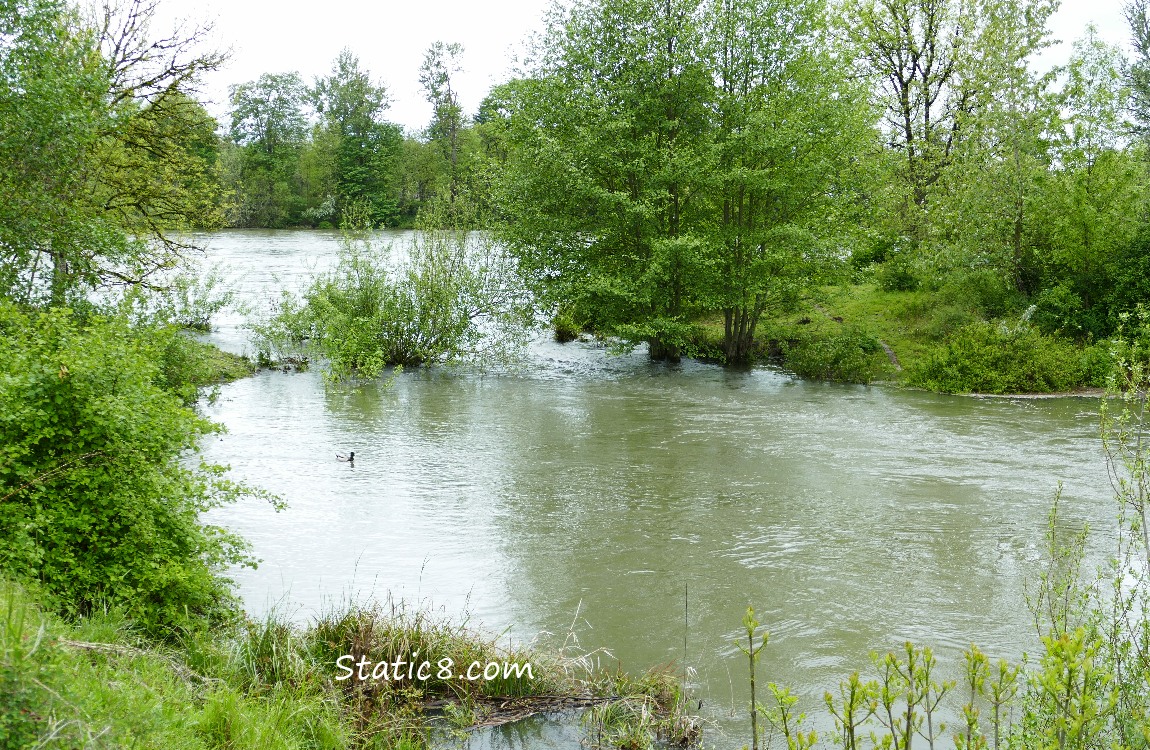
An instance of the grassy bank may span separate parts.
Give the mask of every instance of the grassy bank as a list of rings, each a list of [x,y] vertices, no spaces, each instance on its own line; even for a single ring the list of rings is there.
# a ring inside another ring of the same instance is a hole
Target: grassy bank
[[[1057,335],[1046,335],[1030,323],[1026,310],[1011,310],[989,317],[978,306],[942,293],[923,291],[885,291],[873,282],[820,288],[791,310],[763,318],[757,330],[757,361],[780,364],[803,378],[860,383],[887,381],[946,393],[1062,393],[1104,386],[1109,369],[1109,341],[1085,343]],[[701,357],[721,361],[723,326],[721,319],[706,319],[699,323],[693,346]]]
[[[587,657],[515,646],[451,620],[399,605],[348,605],[328,611],[303,628],[275,615],[261,621],[244,620],[229,628],[189,633],[163,646],[144,639],[128,620],[111,610],[69,622],[50,614],[38,597],[11,583],[0,582],[0,747],[130,747],[259,749],[294,748],[417,748],[426,746],[433,730],[458,731],[564,708],[591,708],[586,722],[589,740],[605,746],[649,747],[658,740],[683,745],[698,739],[698,722],[685,714],[686,702],[672,673],[656,671],[639,677],[593,669]],[[423,670],[406,666],[407,661],[431,665]]]

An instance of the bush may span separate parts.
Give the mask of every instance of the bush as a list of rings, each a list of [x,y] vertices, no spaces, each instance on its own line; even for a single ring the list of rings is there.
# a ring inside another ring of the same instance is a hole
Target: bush
[[[932,390],[953,393],[979,392],[988,394],[1067,391],[1081,386],[1085,380],[1081,352],[1069,343],[1042,334],[1026,325],[1013,328],[993,323],[973,323],[959,329],[944,343],[908,372],[908,383]]]
[[[955,331],[963,327],[979,321],[978,316],[967,308],[950,305],[940,305],[930,311],[923,327],[924,332],[932,341],[940,341],[948,337]]]
[[[313,352],[326,359],[332,376],[338,379],[356,374],[375,378],[388,366],[417,366],[427,363],[506,361],[514,356],[533,318],[528,298],[517,284],[509,259],[487,241],[469,242],[461,232],[423,232],[402,255],[390,247],[376,248],[364,236],[347,236],[336,269],[315,279],[299,300],[286,293],[269,323],[256,327],[259,345],[265,356],[273,352],[282,356]]]
[[[939,291],[939,297],[946,303],[976,312],[983,318],[1001,317],[1022,306],[1022,297],[1015,289],[1012,282],[1004,278],[999,272],[985,268],[962,270],[948,275],[946,282]]]
[[[919,288],[921,282],[912,267],[910,260],[903,254],[892,254],[882,263],[876,275],[880,288],[887,292],[904,291],[913,291]]]
[[[883,373],[887,361],[880,344],[876,339],[860,329],[847,326],[843,331],[831,334],[805,333],[798,338],[784,342],[782,349],[785,365],[797,375],[805,378],[855,383],[869,383]]]
[[[16,579],[36,581],[70,613],[82,614],[109,603],[119,604],[147,630],[159,634],[199,616],[215,617],[230,613],[235,605],[229,583],[220,576],[227,566],[248,561],[242,541],[221,529],[199,524],[200,512],[233,500],[248,490],[223,479],[221,467],[188,468],[185,456],[202,436],[219,429],[183,405],[179,397],[164,389],[163,348],[172,342],[152,331],[135,329],[122,320],[93,318],[82,325],[64,309],[30,315],[0,304],[0,569]]]
[[[576,320],[574,315],[567,311],[561,311],[554,316],[552,323],[554,331],[554,340],[560,343],[567,343],[575,340],[579,338],[581,332],[581,327]]]

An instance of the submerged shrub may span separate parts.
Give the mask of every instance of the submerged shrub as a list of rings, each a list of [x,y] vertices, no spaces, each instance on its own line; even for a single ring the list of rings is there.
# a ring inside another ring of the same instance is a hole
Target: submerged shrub
[[[1002,324],[981,322],[967,325],[957,330],[927,357],[908,372],[908,383],[932,390],[953,393],[975,392],[996,393],[1050,392],[1071,390],[1084,384],[1084,370],[1081,352],[1070,343],[1042,334],[1027,325],[1010,328]]]
[[[338,379],[356,374],[375,378],[387,367],[468,361],[486,363],[512,359],[533,319],[530,304],[517,282],[509,257],[485,238],[457,232],[418,232],[410,248],[379,247],[363,236],[346,238],[335,269],[314,279],[299,299],[286,292],[269,322],[256,327],[260,348],[281,354],[313,351],[327,360],[332,376]]]

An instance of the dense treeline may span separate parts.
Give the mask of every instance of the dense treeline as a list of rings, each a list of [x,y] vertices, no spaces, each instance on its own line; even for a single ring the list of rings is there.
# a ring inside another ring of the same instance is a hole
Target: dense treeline
[[[883,290],[945,292],[962,303],[955,324],[1025,312],[1043,332],[1090,340],[1112,334],[1120,314],[1147,296],[1144,145],[1129,127],[1130,98],[1139,84],[1120,52],[1087,31],[1064,70],[1035,73],[1035,55],[1050,44],[1046,23],[1057,4],[1046,0],[963,3],[946,0],[862,0],[815,2],[594,0],[551,22],[530,77],[502,87],[510,152],[499,203],[508,222],[503,229],[543,296],[585,322],[653,342],[653,351],[672,354],[684,344],[682,326],[710,313],[723,316],[723,353],[729,361],[745,360],[760,316],[837,273],[874,266]],[[1137,32],[1145,39],[1145,16],[1132,12]]]
[[[1047,23],[1058,4],[1052,0],[780,0],[582,0],[551,16],[520,77],[493,89],[474,118],[464,116],[451,83],[462,49],[438,43],[428,51],[420,79],[436,114],[426,131],[410,138],[383,119],[386,95],[345,51],[330,74],[307,89],[296,75],[268,76],[234,88],[231,127],[221,162],[235,198],[232,222],[242,226],[337,225],[350,203],[365,203],[377,225],[426,223],[493,230],[507,246],[539,304],[566,330],[584,329],[649,344],[654,357],[706,353],[732,363],[761,357],[765,339],[782,336],[797,369],[804,358],[796,328],[780,335],[777,322],[832,283],[860,282],[880,305],[908,308],[899,323],[934,362],[909,372],[911,382],[947,390],[1072,387],[1100,381],[1099,353],[1082,350],[1114,333],[1120,319],[1150,295],[1150,224],[1147,211],[1146,127],[1150,127],[1150,33],[1142,0],[1128,9],[1137,58],[1131,62],[1089,28],[1063,67],[1040,73],[1038,55],[1052,44]],[[942,377],[971,356],[1038,373],[1018,381],[986,373]],[[851,331],[834,340],[830,358],[879,350],[873,335]],[[1056,349],[1059,338],[1079,347],[1040,363],[1018,361],[1017,351]],[[813,369],[851,378],[850,367],[837,360]],[[974,350],[947,349],[955,336]]]
[[[228,222],[241,227],[340,227],[351,212],[358,222],[365,214],[373,226],[410,226],[420,213],[437,216],[437,222],[475,228],[483,221],[486,196],[482,192],[486,149],[482,113],[473,119],[465,116],[452,80],[460,71],[462,47],[437,43],[427,50],[419,80],[435,115],[425,131],[406,135],[401,127],[386,120],[389,99],[385,86],[373,79],[350,50],[341,51],[330,73],[306,85],[298,73],[268,74],[231,88],[230,122],[220,144],[223,183],[229,192]]]

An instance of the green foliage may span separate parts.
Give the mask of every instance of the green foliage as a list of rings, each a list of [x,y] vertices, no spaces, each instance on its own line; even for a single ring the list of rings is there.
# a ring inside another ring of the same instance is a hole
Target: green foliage
[[[864,330],[853,326],[845,326],[841,331],[831,333],[803,332],[798,337],[783,341],[782,350],[785,366],[800,377],[851,383],[870,383],[886,371],[887,359],[878,341]]]
[[[919,287],[920,281],[905,253],[895,253],[886,255],[886,260],[880,265],[876,276],[880,287],[885,291],[914,291]]]
[[[220,576],[227,566],[248,561],[242,540],[217,527],[200,525],[199,514],[248,492],[225,479],[219,466],[188,467],[184,453],[195,448],[199,438],[219,429],[184,406],[171,388],[182,385],[178,371],[164,370],[165,352],[178,338],[131,327],[122,320],[95,318],[81,323],[65,310],[25,314],[8,305],[0,306],[0,521],[0,568],[10,576],[38,582],[66,611],[82,614],[109,603],[122,607],[152,633],[194,624],[198,618],[230,614],[234,605],[228,581]]]
[[[979,322],[960,328],[908,372],[908,382],[913,385],[948,393],[978,392],[995,394],[1070,391],[1087,383],[1081,353],[1068,342],[1047,337],[1025,324],[1010,327],[1002,323]]]
[[[315,217],[336,219],[353,205],[366,212],[373,226],[393,225],[398,217],[394,186],[402,135],[399,127],[384,120],[383,115],[389,104],[385,86],[372,81],[368,72],[360,69],[358,58],[347,49],[340,51],[330,76],[318,80],[311,95],[322,118],[327,132],[314,138],[314,148],[323,147],[334,152],[332,163],[337,200],[329,218],[316,213]]]
[[[826,22],[821,4],[799,0],[778,4],[751,1],[658,3],[645,0],[591,0],[573,5],[553,18],[527,79],[512,82],[498,91],[499,145],[507,149],[496,183],[502,232],[542,304],[573,307],[598,330],[624,338],[631,346],[646,340],[652,357],[675,359],[682,353],[683,328],[701,315],[720,313],[724,316],[724,358],[731,363],[749,361],[757,325],[764,313],[791,305],[800,293],[838,264],[854,188],[855,154],[873,138],[866,93],[841,72],[847,67],[823,42]]]
[[[58,0],[35,0],[0,4],[0,35],[5,40],[0,61],[0,194],[6,196],[0,209],[0,295],[28,304],[76,302],[95,286],[136,282],[171,264],[183,245],[168,236],[171,231],[218,224],[221,218],[215,167],[214,121],[188,94],[199,75],[220,65],[221,56],[193,54],[205,31],[152,39],[149,24],[156,6],[141,0],[131,0],[96,23]]]
[[[332,378],[341,379],[356,375],[376,378],[387,367],[470,361],[481,364],[508,362],[514,357],[530,324],[530,303],[517,285],[509,259],[483,236],[449,232],[421,232],[408,248],[378,247],[365,237],[346,237],[336,269],[315,279],[298,300],[286,292],[273,319],[257,328],[261,347],[281,353],[303,350],[319,354],[327,360]]]
[[[235,177],[238,201],[232,223],[242,226],[279,227],[291,224],[302,207],[292,183],[306,134],[306,121],[303,108],[306,98],[306,89],[299,75],[294,73],[264,74],[259,79],[231,87],[231,141],[239,146],[238,173]]]
[[[756,619],[753,607],[749,605],[742,621],[743,628],[746,633],[747,645],[745,646],[740,642],[735,643],[738,649],[747,657],[748,661],[750,692],[750,715],[752,738],[752,750],[758,750],[760,732],[758,726],[758,717],[761,710],[756,698],[756,666],[769,640],[769,634],[765,632],[761,633],[759,645],[755,646],[755,634],[761,623]]]

